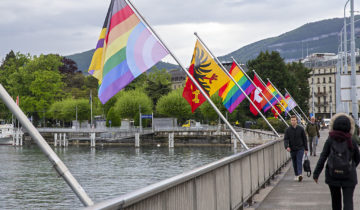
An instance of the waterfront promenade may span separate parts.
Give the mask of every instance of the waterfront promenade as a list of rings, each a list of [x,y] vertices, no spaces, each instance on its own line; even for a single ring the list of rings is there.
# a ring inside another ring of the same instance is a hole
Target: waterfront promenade
[[[282,210],[326,210],[331,209],[331,201],[330,192],[327,184],[325,184],[325,166],[317,184],[313,181],[312,176],[310,177],[304,176],[303,182],[298,182],[294,181],[294,173],[291,160],[283,171],[283,176],[278,183],[274,186],[270,193],[266,196],[264,200],[260,200],[249,209],[267,210],[271,209]],[[311,166],[313,172],[328,134],[328,129],[319,132],[321,136],[317,150],[317,156],[310,156]],[[360,205],[360,188],[357,184],[354,194],[354,209],[359,209]],[[357,167],[358,180],[360,180],[360,167]],[[265,189],[260,192],[259,197],[268,190]]]

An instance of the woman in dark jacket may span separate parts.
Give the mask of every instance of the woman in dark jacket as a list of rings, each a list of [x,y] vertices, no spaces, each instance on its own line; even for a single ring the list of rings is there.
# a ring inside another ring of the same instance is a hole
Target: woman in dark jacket
[[[332,210],[341,210],[341,189],[343,193],[343,200],[344,210],[353,210],[353,195],[355,187],[357,183],[357,177],[356,168],[360,161],[360,156],[358,147],[356,143],[352,138],[352,134],[354,133],[355,125],[354,121],[348,114],[340,113],[333,116],[330,123],[330,127],[329,136],[324,145],[323,150],[318,161],[315,169],[313,174],[313,178],[317,184],[318,178],[324,166],[325,162],[328,158],[330,154],[332,145],[335,140],[340,143],[346,141],[351,155],[352,161],[352,165],[349,175],[345,178],[337,178],[331,175],[329,167],[329,162],[327,162],[325,173],[325,181],[329,186],[331,195],[332,203]]]

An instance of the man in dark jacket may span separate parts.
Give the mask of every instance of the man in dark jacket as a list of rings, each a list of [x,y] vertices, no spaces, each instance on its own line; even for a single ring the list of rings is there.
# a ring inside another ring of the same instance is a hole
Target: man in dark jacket
[[[295,174],[295,176],[294,180],[301,182],[303,177],[302,176],[302,162],[304,153],[304,149],[306,155],[308,151],[307,140],[306,135],[304,130],[302,126],[297,125],[297,119],[295,115],[291,115],[291,126],[289,127],[285,130],[284,143],[285,149],[289,152],[290,152],[294,170]]]
[[[316,156],[316,154],[317,138],[321,137],[320,136],[319,132],[319,128],[318,126],[315,122],[315,118],[313,115],[311,118],[311,122],[307,124],[306,128],[306,132],[308,135],[309,144],[310,150],[310,155],[312,155]]]
[[[348,115],[344,113],[339,113],[334,115],[330,123],[330,130],[328,139],[326,141],[319,159],[313,174],[313,180],[317,183],[320,174],[323,168],[325,163],[333,149],[332,145],[337,142],[345,142],[350,152],[351,162],[350,169],[351,169],[349,173],[340,178],[333,175],[331,176],[329,163],[326,164],[325,177],[325,181],[329,186],[331,195],[332,203],[332,209],[338,210],[336,209],[342,210],[341,197],[341,192],[342,190],[344,209],[349,210],[353,210],[353,195],[355,187],[358,182],[357,177],[356,168],[360,161],[360,157],[359,150],[357,144],[353,138],[352,140],[352,135],[355,129],[355,124],[353,119]]]

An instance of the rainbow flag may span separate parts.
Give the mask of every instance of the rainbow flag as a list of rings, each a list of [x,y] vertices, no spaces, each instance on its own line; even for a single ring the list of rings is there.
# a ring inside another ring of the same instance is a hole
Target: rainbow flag
[[[285,96],[285,100],[288,105],[286,108],[287,112],[291,112],[290,111],[297,106],[296,102],[294,101],[288,93],[286,93]]]
[[[169,53],[140,20],[128,4],[123,0],[111,0],[111,2],[104,23],[88,72],[93,76],[98,79],[99,85],[98,94],[100,101],[104,104],[119,91],[141,74],[150,68],[167,55]]]
[[[223,101],[223,105],[227,108],[230,113],[232,113],[237,106],[245,99],[245,96],[235,83],[231,80],[229,82],[222,87],[219,91],[219,96],[222,97]],[[237,66],[235,62],[234,61],[230,70],[230,73],[240,86],[244,92],[248,95],[255,89],[255,86],[247,78],[243,73],[241,69]]]
[[[268,111],[272,106],[276,105],[277,102],[278,104],[278,100],[280,101],[282,97],[280,95],[276,90],[271,84],[269,81],[267,84],[267,88],[269,89],[271,94],[272,94],[272,98],[268,99],[271,104],[271,106],[269,103],[265,103],[267,104],[262,108],[264,112]]]

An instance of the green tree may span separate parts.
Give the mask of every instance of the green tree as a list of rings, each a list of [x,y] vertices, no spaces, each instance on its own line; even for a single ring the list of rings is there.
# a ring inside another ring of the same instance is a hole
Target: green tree
[[[145,89],[146,85],[147,77],[146,73],[144,73],[140,75],[136,78],[124,88],[126,91],[129,90],[141,89]]]
[[[63,114],[63,110],[62,110],[64,106],[62,101],[56,101],[50,106],[47,112],[47,117],[56,120],[60,120],[65,121],[65,116]]]
[[[248,100],[246,99],[244,99],[233,112],[228,114],[228,118],[229,122],[236,123],[234,122],[238,121],[240,125],[238,126],[244,126],[245,121],[255,121],[253,120],[257,118],[249,111],[249,106],[250,104]]]
[[[283,59],[278,52],[272,51],[270,54],[267,50],[266,52],[261,52],[256,59],[248,61],[247,65],[249,70],[255,70],[257,73],[266,84],[268,83],[267,78],[269,79],[282,95],[285,95],[285,88],[289,90],[293,90],[299,85],[298,83],[299,81],[295,78],[295,74],[291,73],[288,67],[285,63]],[[272,112],[268,111],[264,116],[272,116]],[[254,73],[252,71],[248,73],[252,79],[254,74]]]
[[[31,93],[30,97],[32,97],[36,100],[36,104],[25,104],[22,106],[26,109],[31,109],[30,106],[35,106],[35,110],[45,110],[55,101],[60,100],[63,96],[63,88],[64,84],[61,80],[61,76],[58,72],[54,71],[46,70],[41,70],[34,72],[34,80],[30,84],[28,88]],[[29,97],[28,95],[23,97]]]
[[[17,97],[16,96],[15,94],[9,91],[10,87],[9,83],[9,78],[11,74],[18,70],[18,68],[19,68],[23,66],[30,60],[30,56],[18,53],[15,54],[12,50],[6,55],[6,56],[4,60],[2,62],[0,66],[0,82],[2,86],[6,89],[13,98]],[[4,103],[0,102],[0,118],[10,120],[11,118],[11,113],[5,105]]]
[[[278,133],[284,133],[284,132],[287,127],[283,122],[279,120],[274,118],[275,117],[271,117],[266,119],[268,120],[268,121]],[[265,121],[263,118],[258,118],[256,124],[251,126],[253,127],[252,128],[258,129],[262,129],[272,131],[272,130],[269,126]],[[291,124],[290,121],[286,122],[290,125]]]
[[[152,99],[154,105],[155,104],[156,104],[159,98],[164,95],[168,94],[171,90],[171,76],[165,69],[159,70],[155,67],[153,67],[152,72],[150,72],[147,76],[147,84],[145,88],[145,91],[150,98]]]
[[[105,116],[107,116],[107,119],[110,120],[112,120],[108,117],[112,116],[112,115],[114,112],[113,108],[117,100],[119,95],[120,95],[122,91],[119,92],[114,96],[107,101],[103,106],[102,104],[103,111]],[[118,125],[112,124],[113,126],[117,126]],[[112,111],[110,114],[110,110],[112,109]],[[120,120],[119,121],[119,126],[120,124]],[[120,118],[120,116],[118,117]]]
[[[31,56],[29,54],[25,55],[18,52],[16,54],[12,51],[10,51],[6,56],[2,63],[0,67],[0,82],[4,87],[4,88],[8,90],[10,88],[9,85],[8,80],[10,75],[17,71],[18,71],[19,68],[24,66],[31,60]]]
[[[290,64],[285,65],[290,73],[294,79],[293,83],[297,85],[294,85],[287,88],[287,89],[294,98],[294,99],[298,104],[302,110],[306,113],[308,112],[309,108],[310,89],[309,85],[308,80],[310,77],[310,72],[311,70],[305,67],[302,63],[298,62],[294,62]]]
[[[107,126],[110,126],[109,120],[110,122],[111,120],[111,126],[119,126],[121,125],[121,117],[119,113],[115,111],[114,107],[112,107],[108,110],[106,120],[107,118]]]
[[[203,103],[199,108],[203,117],[204,117],[207,122],[211,122],[216,123],[219,118],[219,116],[214,109],[207,100],[206,102]],[[212,101],[225,117],[227,110],[223,104],[222,102],[222,98],[217,94],[214,94],[211,98]]]
[[[89,96],[90,90],[92,90],[93,96],[94,98],[97,97],[97,92],[98,82],[95,78],[90,75],[86,76],[80,71],[78,69],[76,63],[72,60],[68,58],[64,57],[60,57],[61,61],[63,65],[59,67],[59,71],[63,77],[63,82],[65,83],[65,87],[64,91],[67,93],[67,97],[70,97],[78,99],[81,98],[88,98]]]
[[[77,118],[79,122],[87,120],[91,121],[89,100],[87,99],[74,99],[68,98],[61,101],[58,101],[52,104],[47,112],[47,117],[56,120],[61,120],[65,122],[71,122],[71,121],[76,119],[76,111],[77,113]],[[95,113],[98,110],[94,110]]]
[[[153,105],[151,100],[143,91],[139,90],[131,90],[129,91],[121,91],[114,106],[114,111],[115,115],[119,115],[121,119],[127,118],[130,119],[134,119],[135,123],[135,124],[139,124],[139,108],[141,109],[141,113],[146,114],[148,114],[152,112]]]
[[[256,59],[248,61],[247,65],[249,70],[254,70],[261,78],[267,84],[267,78],[271,79],[270,80],[283,95],[285,93],[284,88],[292,87],[294,85],[294,80],[293,75],[290,74],[283,59],[278,52],[272,51],[270,54],[267,50],[266,52],[261,52]],[[249,77],[253,78],[253,72],[251,71],[249,73]]]
[[[56,101],[61,100],[64,96],[63,87],[64,89],[64,84],[62,81],[62,77],[59,72],[59,68],[62,64],[59,56],[53,55],[40,55],[39,57],[35,56],[24,64],[24,65],[16,69],[8,78],[8,89],[11,95],[20,96],[20,106],[25,113],[31,113],[35,118],[35,120],[41,118],[50,105]]]
[[[156,105],[156,113],[161,116],[169,117],[173,117],[177,118],[179,123],[183,123],[184,122],[191,117],[191,108],[187,101],[182,97],[182,89],[178,89],[172,91],[166,95],[162,96],[158,101]]]

